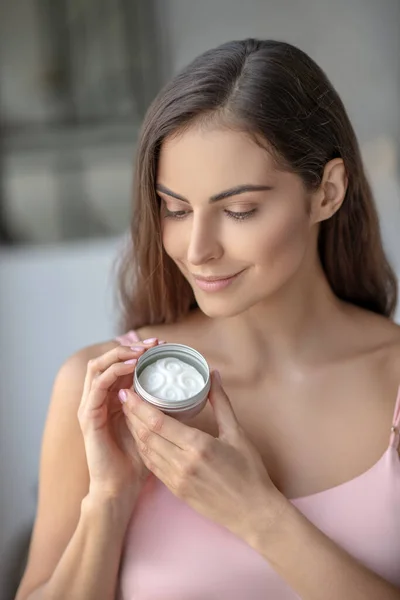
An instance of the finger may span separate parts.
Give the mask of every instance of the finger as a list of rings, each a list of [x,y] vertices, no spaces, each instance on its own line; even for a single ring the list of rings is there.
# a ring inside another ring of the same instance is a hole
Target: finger
[[[131,347],[123,346],[120,345],[98,357],[89,361],[88,366],[88,370],[94,377],[100,373],[103,372],[115,363],[126,360],[130,358],[137,358],[147,350],[138,343]]]
[[[112,365],[103,373],[101,374],[92,381],[91,388],[88,394],[86,403],[84,407],[90,410],[99,408],[104,402],[111,387],[120,377],[125,376],[133,372],[136,366],[136,363],[128,363],[120,362]]]
[[[171,442],[153,432],[145,426],[143,422],[130,412],[128,408],[124,405],[124,412],[126,416],[126,423],[134,438],[141,454],[151,459],[160,457],[161,462],[166,462],[172,466],[178,464],[182,457],[183,451]]]
[[[140,398],[132,389],[125,390],[127,400],[126,404],[129,412],[133,414],[144,423],[149,430],[157,434],[182,449],[189,449],[196,445],[199,437],[202,433],[197,429],[184,424],[170,416],[165,414],[161,411]]]
[[[134,358],[138,359],[147,349],[142,346],[136,345],[132,347],[118,346],[98,357],[89,361],[87,367],[84,384],[83,397],[83,404],[87,398],[87,396],[90,392],[93,380],[101,373],[108,369],[112,365],[121,361],[129,360]]]
[[[239,424],[235,415],[229,399],[222,386],[221,378],[218,371],[214,370],[211,375],[211,385],[209,397],[210,403],[212,405],[219,429],[220,437],[232,438],[232,436],[236,436],[239,429]]]
[[[142,341],[140,342],[146,346],[146,348],[153,347],[158,345],[158,338],[149,338]]]
[[[132,414],[129,418],[126,415],[126,424],[135,441],[137,450],[146,467],[166,483],[169,481],[170,477],[171,466],[162,453],[155,450],[154,445],[154,440],[151,435],[144,434],[143,427],[139,419],[135,418]],[[165,442],[170,444],[171,447],[173,445],[166,441]],[[124,412],[126,411],[126,407],[124,407]],[[154,433],[154,438],[157,437]],[[144,438],[144,442],[141,438]]]
[[[133,343],[140,342],[140,340],[135,330],[131,330],[123,337],[126,337],[126,339]]]
[[[138,346],[142,347],[146,350],[152,347],[154,347],[162,343],[156,338],[150,338],[146,340],[139,340],[136,336],[126,337],[120,342],[120,346],[123,347]]]

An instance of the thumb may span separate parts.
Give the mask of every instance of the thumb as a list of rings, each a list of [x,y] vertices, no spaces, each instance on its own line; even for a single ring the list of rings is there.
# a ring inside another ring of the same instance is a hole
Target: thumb
[[[219,436],[223,438],[233,440],[239,429],[239,425],[230,401],[222,386],[221,377],[217,370],[213,370],[211,374],[211,385],[209,399],[214,411],[219,430]]]

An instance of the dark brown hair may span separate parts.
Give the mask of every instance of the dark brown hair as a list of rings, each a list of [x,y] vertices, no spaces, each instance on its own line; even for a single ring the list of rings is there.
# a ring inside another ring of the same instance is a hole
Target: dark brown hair
[[[321,68],[301,50],[287,43],[267,40],[248,39],[226,43],[201,55],[164,87],[150,107],[144,121],[138,146],[134,184],[134,203],[130,242],[120,266],[120,298],[123,309],[122,325],[125,330],[150,324],[175,322],[185,315],[195,304],[191,287],[162,247],[159,199],[155,190],[158,156],[163,140],[204,119],[217,119],[264,141],[280,165],[301,177],[306,188],[312,190],[320,185],[325,165],[329,160],[339,157],[343,159],[348,178],[348,189],[342,206],[330,219],[321,223],[318,246],[320,259],[331,288],[340,299],[389,317],[394,313],[397,297],[397,282],[383,249],[377,212],[364,169],[356,136],[341,100]]]

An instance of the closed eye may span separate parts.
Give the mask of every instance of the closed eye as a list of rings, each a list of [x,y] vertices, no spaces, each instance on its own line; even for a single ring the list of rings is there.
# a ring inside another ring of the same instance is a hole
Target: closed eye
[[[242,221],[251,217],[254,216],[258,209],[254,208],[252,210],[246,211],[237,212],[225,210],[225,214],[231,218],[236,219],[234,220]]]
[[[253,216],[257,211],[256,207],[248,211],[234,212],[236,211],[223,210],[228,217],[233,219],[237,221],[242,221],[247,219]],[[187,217],[192,211],[183,210],[175,211],[171,211],[165,208],[164,217],[168,218],[172,218],[177,220],[181,220]]]
[[[165,208],[165,212],[164,216],[168,218],[181,219],[185,218],[191,211],[180,210],[178,211],[171,211]]]

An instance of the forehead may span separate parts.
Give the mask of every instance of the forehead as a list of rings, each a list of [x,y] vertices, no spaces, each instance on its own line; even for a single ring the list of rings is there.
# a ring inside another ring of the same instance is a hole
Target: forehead
[[[158,167],[157,181],[176,191],[183,194],[199,190],[209,195],[233,186],[247,183],[258,184],[272,183],[278,172],[269,153],[261,147],[246,133],[225,129],[207,129],[200,127],[194,127],[164,141],[161,148]]]

